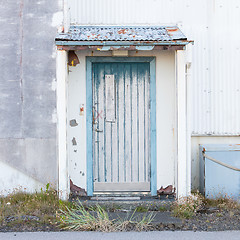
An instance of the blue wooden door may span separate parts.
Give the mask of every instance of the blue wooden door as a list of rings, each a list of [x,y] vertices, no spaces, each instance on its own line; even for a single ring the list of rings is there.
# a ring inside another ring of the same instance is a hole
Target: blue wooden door
[[[137,62],[139,63],[125,62],[114,62],[112,63],[93,63],[93,170],[94,192],[119,192],[123,191],[144,192],[150,191],[150,90],[149,63]]]

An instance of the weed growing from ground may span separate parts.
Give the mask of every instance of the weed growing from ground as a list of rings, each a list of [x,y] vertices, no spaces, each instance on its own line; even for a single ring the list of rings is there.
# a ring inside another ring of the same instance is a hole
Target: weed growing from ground
[[[136,208],[136,212],[148,212],[148,208],[144,206],[139,206]]]
[[[101,207],[102,206],[97,205],[93,208],[89,207],[87,211],[80,201],[78,201],[74,208],[70,208],[66,207],[66,210],[59,209],[58,218],[61,223],[61,227],[66,230],[97,231],[106,232],[125,231],[128,229],[129,225],[133,226],[136,231],[141,231],[149,226],[154,218],[154,213],[146,214],[141,217],[135,215],[136,209],[133,213],[130,218],[122,219],[121,218],[110,220],[108,214],[108,212]]]
[[[69,230],[75,230],[80,231],[78,230],[87,231],[95,231],[99,230],[107,232],[112,231],[112,222],[109,220],[107,212],[102,208],[98,205],[93,209],[89,208],[89,210],[85,209],[79,201],[77,205],[76,203],[74,208],[68,208],[67,206],[65,210],[61,209],[59,211],[58,215],[57,215],[61,223],[61,227],[64,229]]]
[[[236,209],[240,209],[240,203],[232,198],[225,194],[226,195],[220,195],[219,193],[219,196],[215,198],[204,198],[203,201],[206,206],[214,207],[218,207],[220,209],[227,210]]]
[[[199,209],[203,207],[203,196],[197,193],[187,197],[183,197],[178,199],[173,205],[173,212],[174,216],[187,219],[191,218],[196,214]]]
[[[196,214],[199,210],[204,209],[215,208],[221,211],[222,210],[230,211],[234,209],[239,209],[240,211],[240,203],[237,201],[226,195],[222,196],[223,195],[219,195],[219,197],[215,198],[206,198],[203,196],[198,192],[197,193],[193,193],[191,196],[178,199],[173,205],[172,209],[173,211],[174,216],[187,219],[191,218],[196,215]],[[221,213],[216,214],[218,217],[222,216]]]

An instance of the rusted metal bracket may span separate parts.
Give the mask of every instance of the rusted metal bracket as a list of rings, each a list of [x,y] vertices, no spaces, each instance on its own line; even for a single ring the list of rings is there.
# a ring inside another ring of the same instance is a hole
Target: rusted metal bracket
[[[69,50],[68,55],[68,65],[71,66],[75,66],[81,62],[79,60],[78,57],[73,50]]]
[[[87,193],[85,189],[77,186],[73,184],[72,180],[70,178],[70,189],[71,193],[72,193],[78,196],[87,196]]]
[[[174,189],[172,185],[169,185],[165,188],[161,187],[158,191],[157,189],[157,194],[160,195],[174,195],[175,193],[175,187]]]

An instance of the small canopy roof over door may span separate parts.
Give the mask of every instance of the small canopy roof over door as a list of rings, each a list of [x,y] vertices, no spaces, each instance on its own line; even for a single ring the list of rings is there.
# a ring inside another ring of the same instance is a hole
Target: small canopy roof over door
[[[187,40],[186,36],[182,32],[177,26],[128,26],[124,27],[116,26],[70,26],[69,31],[65,33],[58,33],[55,40],[59,50],[82,50],[87,49],[107,51],[110,50],[151,50],[156,49],[163,50],[167,50],[171,49],[178,50],[184,49],[185,46],[192,41]]]

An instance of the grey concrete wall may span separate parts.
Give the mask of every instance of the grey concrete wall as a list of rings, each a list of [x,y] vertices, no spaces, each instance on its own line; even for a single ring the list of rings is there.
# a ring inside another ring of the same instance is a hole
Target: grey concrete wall
[[[56,92],[55,88],[56,76],[56,70],[55,47],[54,39],[57,32],[56,20],[58,21],[62,11],[62,0],[48,1],[50,0],[38,0],[34,1],[30,0],[0,0],[0,27],[1,31],[0,58],[0,163],[3,162],[29,176],[44,184],[50,182],[56,185],[57,181],[56,128]]]

